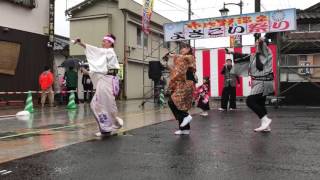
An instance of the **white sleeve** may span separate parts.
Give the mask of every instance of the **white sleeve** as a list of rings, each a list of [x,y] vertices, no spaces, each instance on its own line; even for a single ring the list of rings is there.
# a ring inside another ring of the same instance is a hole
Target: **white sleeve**
[[[86,44],[85,53],[86,56],[88,61],[91,62],[96,60],[99,59],[100,56],[105,53],[105,50],[103,48],[99,48],[88,44]]]
[[[108,63],[109,64],[111,60],[114,60],[112,59],[116,56],[115,55],[114,51],[107,49],[106,48],[105,54],[106,52],[106,56]]]
[[[117,56],[114,50],[112,49],[106,49],[106,55],[108,66],[111,69],[120,69],[119,63],[117,57]]]

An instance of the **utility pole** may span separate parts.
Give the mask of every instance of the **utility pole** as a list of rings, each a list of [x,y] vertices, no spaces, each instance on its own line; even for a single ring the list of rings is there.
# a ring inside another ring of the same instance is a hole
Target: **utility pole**
[[[261,0],[255,0],[255,12],[261,12]],[[255,36],[255,43],[257,39],[261,37],[259,37]]]
[[[260,12],[261,10],[261,0],[255,0],[255,12]]]
[[[191,10],[191,0],[187,0],[188,4],[188,20],[191,20],[192,11]]]
[[[192,13],[191,6],[191,0],[187,0],[188,4],[188,19],[190,22]],[[188,43],[191,45],[191,41],[189,39]]]

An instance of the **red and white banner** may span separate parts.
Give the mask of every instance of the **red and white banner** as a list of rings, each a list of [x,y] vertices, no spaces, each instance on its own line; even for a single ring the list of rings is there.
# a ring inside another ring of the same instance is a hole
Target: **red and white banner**
[[[210,77],[210,91],[211,97],[218,97],[222,95],[222,91],[224,86],[224,77],[221,73],[222,68],[225,64],[225,60],[229,58],[233,59],[232,55],[226,54],[224,49],[205,49],[203,50],[196,50],[195,54],[196,58],[196,65],[197,71],[196,73],[198,77],[198,82],[197,86],[202,85],[204,77]],[[240,84],[238,84],[236,90],[237,96],[246,96],[250,95],[251,87],[251,77],[240,77]],[[276,74],[277,70],[276,56],[277,58],[276,51],[276,45],[268,45],[271,51],[273,56],[272,60],[273,62],[273,68],[275,83],[275,93],[277,88],[276,80],[277,78]],[[250,54],[255,52],[255,47],[247,46],[236,48],[230,48],[230,50],[241,53],[245,53]]]

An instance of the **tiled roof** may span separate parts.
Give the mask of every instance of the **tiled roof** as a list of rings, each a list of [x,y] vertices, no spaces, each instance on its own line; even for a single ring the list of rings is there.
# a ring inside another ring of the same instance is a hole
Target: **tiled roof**
[[[297,19],[320,19],[320,13],[318,12],[307,12],[301,11],[297,13]]]

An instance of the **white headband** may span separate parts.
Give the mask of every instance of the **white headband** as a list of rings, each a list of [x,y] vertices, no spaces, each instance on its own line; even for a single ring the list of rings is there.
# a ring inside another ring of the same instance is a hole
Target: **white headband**
[[[107,36],[106,35],[103,39],[108,41],[114,44],[115,40],[111,37]]]

